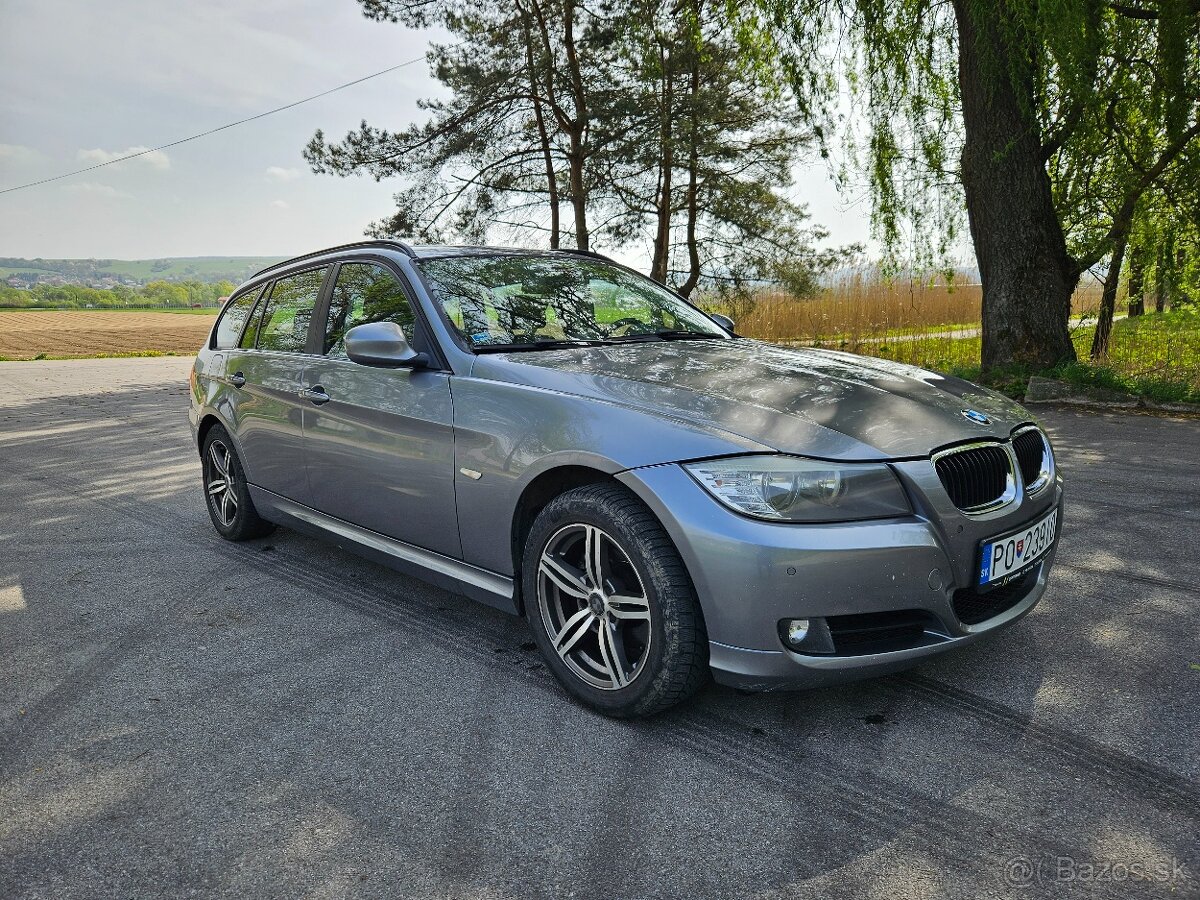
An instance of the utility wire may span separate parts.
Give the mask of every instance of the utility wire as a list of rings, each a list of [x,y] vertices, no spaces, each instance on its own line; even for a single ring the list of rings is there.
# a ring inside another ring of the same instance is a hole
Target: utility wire
[[[1,195],[49,183],[82,174],[159,151],[171,148],[279,113],[375,78],[415,64],[424,60],[425,54],[402,63],[337,86],[313,95],[240,120],[234,121],[200,133],[81,169],[0,190]]]

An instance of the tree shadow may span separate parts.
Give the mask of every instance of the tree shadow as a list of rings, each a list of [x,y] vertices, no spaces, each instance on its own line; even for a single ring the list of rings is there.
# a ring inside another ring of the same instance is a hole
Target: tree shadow
[[[1183,735],[1195,733],[1194,684],[1178,668],[1200,615],[1170,583],[1120,580],[1110,570],[1166,581],[1195,579],[1196,563],[1152,552],[1164,518],[1188,506],[1187,498],[1148,510],[1139,498],[1161,481],[1100,424],[1047,413],[1069,485],[1091,473],[1129,469],[1102,499],[1139,507],[1121,515],[1125,538],[1111,536],[1114,517],[1082,496],[1070,504],[1060,570],[1039,609],[1012,629],[902,675],[807,693],[748,695],[713,685],[688,704],[651,720],[617,723],[567,700],[532,648],[524,623],[287,530],[242,546],[221,542],[207,521],[182,391],[137,382],[105,396],[48,395],[0,412],[5,527],[0,530],[0,676],[11,688],[0,700],[0,893],[99,896],[145,892],[309,895],[700,896],[815,894],[824,897],[1004,893],[1008,858],[1149,861],[1176,857],[1197,872],[1195,763]],[[1144,427],[1130,445],[1168,447],[1190,433]],[[1167,893],[1164,884],[1142,883],[1132,890]]]

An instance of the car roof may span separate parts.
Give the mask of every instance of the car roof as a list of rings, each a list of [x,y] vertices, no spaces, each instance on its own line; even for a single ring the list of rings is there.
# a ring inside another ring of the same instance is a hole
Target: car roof
[[[461,256],[482,256],[502,254],[523,255],[551,255],[580,256],[602,259],[608,258],[594,252],[569,249],[552,250],[548,249],[540,250],[525,248],[466,245],[410,244],[403,241],[388,239],[376,239],[356,242],[332,247],[291,258],[274,264],[255,273],[249,280],[253,281],[273,271],[289,267],[298,262],[310,259],[315,260],[328,255],[335,255],[354,250],[377,249],[397,251],[413,259],[425,259]]]

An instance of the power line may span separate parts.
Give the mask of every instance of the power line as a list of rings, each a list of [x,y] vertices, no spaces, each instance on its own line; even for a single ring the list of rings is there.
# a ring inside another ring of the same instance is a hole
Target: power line
[[[231,122],[212,129],[155,147],[143,150],[70,172],[8,188],[0,189],[0,195],[49,183],[82,174],[152,153],[168,149],[282,112],[328,95],[420,62],[426,59],[423,55],[402,63],[337,86],[313,95],[237,121]]]

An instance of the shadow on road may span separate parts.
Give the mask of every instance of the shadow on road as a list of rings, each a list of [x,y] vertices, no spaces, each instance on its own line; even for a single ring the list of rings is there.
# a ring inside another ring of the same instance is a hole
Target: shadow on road
[[[796,694],[747,695],[712,685],[689,705],[645,722],[610,722],[570,702],[543,666],[521,622],[286,530],[241,546],[222,542],[208,524],[187,426],[184,388],[145,381],[103,394],[50,386],[0,410],[0,454],[3,458],[0,599],[0,779],[0,895],[159,896],[163,894],[601,896],[904,896],[1005,894],[1014,885],[1009,860],[1025,856],[1042,869],[1029,888],[1052,893],[1055,860],[1185,863],[1189,880],[1089,885],[1088,896],[1185,895],[1197,889],[1196,705],[1197,564],[1172,536],[1194,522],[1198,488],[1172,484],[1170,452],[1197,437],[1195,425],[1047,413],[1071,487],[1061,566],[1041,607],[1015,628],[909,673],[855,685]]]

